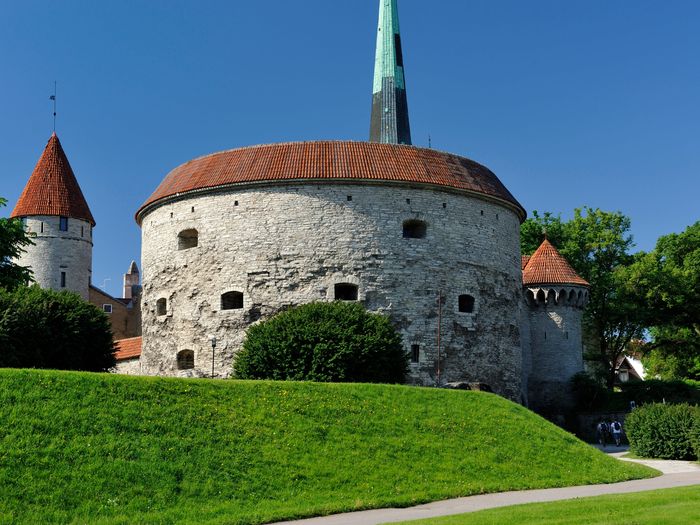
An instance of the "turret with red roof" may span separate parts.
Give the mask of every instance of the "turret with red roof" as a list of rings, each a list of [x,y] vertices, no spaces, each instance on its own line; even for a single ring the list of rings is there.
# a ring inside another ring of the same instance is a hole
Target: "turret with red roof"
[[[589,283],[577,273],[549,240],[545,239],[531,257],[524,256],[522,261],[523,283],[526,301],[522,334],[524,376],[527,382],[528,403],[531,408],[542,413],[561,414],[572,406],[571,379],[576,373],[583,371],[582,324],[583,309],[587,303],[589,294]]]
[[[95,225],[95,221],[55,131],[50,138],[10,216],[21,218],[33,237],[34,245],[28,247],[17,263],[30,267],[33,272],[34,280],[43,288],[74,291],[87,300],[92,270],[92,229]]]

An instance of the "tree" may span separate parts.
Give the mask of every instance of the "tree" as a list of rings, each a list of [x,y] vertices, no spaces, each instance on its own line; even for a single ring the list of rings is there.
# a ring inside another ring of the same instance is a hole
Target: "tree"
[[[29,245],[33,244],[21,221],[15,218],[0,218],[0,288],[4,288],[10,290],[18,286],[25,285],[32,279],[32,273],[30,269],[18,265],[12,261],[25,252],[24,248]],[[0,207],[6,206],[6,200],[0,197]]]
[[[112,332],[108,318],[101,310],[72,293],[43,290],[36,285],[31,287],[17,287],[14,291],[0,290],[0,367],[57,369],[91,371],[108,371],[115,363]]]
[[[331,303],[313,303],[289,309],[268,320],[249,328],[243,347],[236,357],[234,364],[235,377],[246,379],[302,380],[328,382],[353,382],[398,383],[403,382],[407,369],[408,357],[403,348],[400,336],[385,316],[368,312],[358,303],[336,301]]]
[[[546,235],[575,269],[591,285],[589,302],[584,314],[584,340],[586,348],[586,359],[598,363],[604,371],[608,387],[612,388],[615,378],[615,368],[618,360],[632,340],[642,337],[648,322],[648,311],[640,302],[635,279],[637,275],[628,270],[636,258],[629,253],[633,245],[630,229],[630,219],[619,212],[611,212],[586,207],[575,210],[573,219],[567,222],[548,212],[541,216],[536,212],[521,227],[521,244],[524,254],[531,254],[539,245]]]
[[[650,322],[652,341],[646,345],[648,363],[651,367],[650,372],[669,379],[683,378],[700,379],[700,221],[678,234],[672,234],[660,237],[653,251],[639,258],[633,269],[638,278],[638,288],[643,300],[654,313]]]

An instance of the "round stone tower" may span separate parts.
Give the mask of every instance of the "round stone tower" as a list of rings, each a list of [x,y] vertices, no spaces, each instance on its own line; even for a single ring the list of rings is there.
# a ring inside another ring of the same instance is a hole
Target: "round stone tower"
[[[22,219],[28,231],[32,233],[34,245],[28,247],[16,263],[32,269],[34,280],[43,288],[76,292],[87,301],[92,269],[92,232],[95,222],[57,135],[53,133],[11,215]]]
[[[577,373],[583,371],[582,324],[583,310],[588,300],[589,284],[576,273],[564,258],[549,241],[545,240],[532,256],[523,258],[523,282],[526,305],[523,326],[523,361],[524,381],[527,388],[529,407],[536,411],[546,413],[561,413],[572,405],[571,387],[570,380]]]
[[[521,349],[519,327],[522,287],[518,230],[526,212],[491,171],[476,162],[449,153],[403,145],[356,142],[307,142],[240,148],[195,159],[173,170],[138,212],[137,219],[142,228],[143,295],[143,339],[142,370],[146,374],[228,376],[249,325],[291,306],[316,301],[348,300],[360,302],[370,310],[388,314],[401,334],[411,361],[408,382],[430,386],[455,382],[481,382],[510,399],[521,400]]]

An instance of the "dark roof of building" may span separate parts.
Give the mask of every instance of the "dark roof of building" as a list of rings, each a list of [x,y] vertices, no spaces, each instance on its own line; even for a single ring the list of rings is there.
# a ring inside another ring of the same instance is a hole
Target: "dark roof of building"
[[[122,361],[130,359],[139,358],[141,354],[142,344],[142,337],[137,337],[115,341],[115,357],[117,361]]]
[[[463,157],[435,150],[402,145],[361,142],[320,141],[316,142],[288,143],[248,147],[216,153],[189,161],[170,172],[135,215],[139,223],[146,208],[172,197],[196,191],[243,184],[304,182],[323,183],[344,183],[381,182],[437,186],[474,193],[494,199],[512,207],[523,221],[527,213],[492,171],[478,163]]]
[[[563,284],[583,286],[589,286],[589,283],[580,277],[553,245],[546,238],[541,245],[529,259],[525,264],[523,268],[523,283],[525,286],[540,285],[550,285]]]
[[[10,217],[21,217],[37,215],[61,216],[89,221],[94,227],[95,221],[93,217],[57,135],[53,132]]]

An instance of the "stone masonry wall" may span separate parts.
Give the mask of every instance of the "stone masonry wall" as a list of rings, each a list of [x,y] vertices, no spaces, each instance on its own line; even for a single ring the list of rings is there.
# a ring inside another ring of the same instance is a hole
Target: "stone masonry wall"
[[[34,245],[26,247],[26,252],[16,261],[23,266],[28,266],[32,269],[36,283],[46,289],[74,291],[88,301],[92,267],[92,228],[89,222],[77,219],[68,218],[68,231],[59,231],[59,216],[31,216],[26,219],[27,229],[35,235],[33,239]],[[61,271],[66,273],[66,288],[61,287]]]
[[[212,370],[211,336],[218,338],[214,356],[214,377],[230,377],[234,356],[243,343],[246,327],[291,305],[334,299],[334,284],[349,283],[359,286],[359,300],[370,310],[388,314],[403,336],[406,349],[419,345],[419,362],[411,364],[409,384],[436,384],[438,331],[441,339],[440,383],[476,380],[490,385],[496,392],[520,402],[521,394],[520,306],[522,299],[518,215],[505,205],[468,195],[429,189],[381,185],[299,185],[252,187],[193,196],[157,207],[145,215],[142,222],[143,306],[143,337],[142,370],[144,374],[183,375],[177,368],[177,353],[188,349],[195,354],[195,369],[186,375],[211,376]],[[422,239],[403,238],[402,224],[411,219],[427,222],[427,236]],[[221,294],[231,291],[243,292],[243,309],[221,311]],[[190,229],[198,230],[198,247],[178,251],[178,233]],[[458,295],[467,293],[476,299],[473,313],[458,312]],[[157,315],[157,300],[167,300],[166,315]],[[444,301],[439,314],[438,296],[441,292]]]
[[[528,391],[529,407],[536,411],[558,413],[571,407],[573,403],[570,381],[575,374],[583,370],[582,328],[581,321],[587,293],[586,289],[575,287],[553,290],[542,290],[547,299],[531,300],[539,291],[534,289],[527,306],[530,334],[530,343],[526,360],[530,361],[528,373]],[[568,300],[572,292],[577,298]]]

